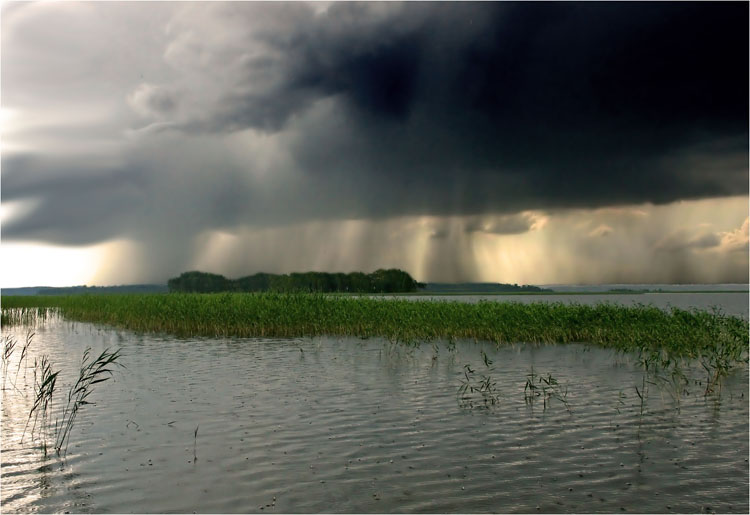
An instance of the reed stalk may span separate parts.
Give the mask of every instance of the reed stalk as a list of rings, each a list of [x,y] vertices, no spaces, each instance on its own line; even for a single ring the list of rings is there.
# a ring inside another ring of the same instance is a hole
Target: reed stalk
[[[8,374],[8,369],[12,355],[16,347],[17,341],[14,337],[10,335],[3,336],[3,346],[2,353],[0,357],[2,360],[2,373],[3,379],[2,386],[2,390],[5,391],[6,387],[6,382]]]
[[[18,374],[23,363],[25,363],[28,357],[28,350],[31,345],[35,333],[30,330],[27,333],[24,343],[22,347],[20,356],[14,381],[17,385]],[[24,368],[24,377],[26,377],[26,368]]]
[[[82,406],[92,403],[87,400],[92,391],[94,385],[109,380],[112,376],[113,366],[124,366],[117,362],[121,355],[121,348],[114,351],[106,349],[95,359],[90,353],[91,349],[87,348],[84,352],[77,381],[69,390],[67,398],[67,403],[63,411],[59,427],[56,426],[56,435],[55,448],[58,455],[67,453],[67,445],[65,441],[69,441],[69,437],[78,413]]]
[[[34,375],[34,382],[35,398],[24,428],[21,439],[22,442],[30,422],[33,417],[34,421],[32,428],[32,439],[36,431],[41,437],[43,453],[47,455],[47,439],[49,427],[49,419],[50,407],[54,392],[59,371],[53,371],[51,363],[47,355],[43,355],[35,360]],[[41,422],[37,431],[37,425],[41,416]]]

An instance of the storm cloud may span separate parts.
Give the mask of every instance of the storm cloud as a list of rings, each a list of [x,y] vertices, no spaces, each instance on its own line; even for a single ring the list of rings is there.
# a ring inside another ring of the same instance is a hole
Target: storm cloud
[[[186,108],[180,120],[182,130],[215,131],[258,130],[273,134],[288,129],[295,134],[289,148],[301,169],[319,180],[345,180],[353,175],[366,186],[378,186],[377,205],[366,201],[359,210],[341,206],[344,216],[366,216],[410,213],[449,214],[557,206],[586,206],[649,201],[660,203],[681,199],[734,194],[746,191],[747,147],[747,5],[665,4],[388,4],[341,3],[316,16],[313,6],[302,4],[206,7],[235,37],[211,38],[184,21],[172,27],[176,34],[165,55],[188,77],[217,69],[227,86],[209,96],[196,112]],[[329,100],[329,109],[313,109],[315,103]],[[414,193],[410,201],[400,196],[403,187]],[[295,117],[309,120],[296,132]]]
[[[195,261],[195,245],[213,231],[236,234],[321,222],[368,221],[382,228],[394,220],[429,216],[433,253],[442,257],[423,267],[433,279],[481,277],[468,249],[474,236],[520,235],[542,229],[551,215],[569,209],[589,209],[747,195],[748,176],[748,5],[744,3],[347,3],[213,3],[99,4],[16,5],[2,9],[3,110],[18,114],[3,130],[2,201],[29,203],[23,214],[2,223],[2,239],[82,246],[124,238],[154,249],[161,263],[158,274],[176,273]],[[650,243],[673,253],[721,247],[722,235],[672,235],[665,233]],[[615,237],[611,223],[588,228],[592,236]]]

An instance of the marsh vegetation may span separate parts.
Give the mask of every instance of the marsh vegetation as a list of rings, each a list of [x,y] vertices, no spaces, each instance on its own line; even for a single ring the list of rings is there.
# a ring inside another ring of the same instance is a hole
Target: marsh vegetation
[[[664,310],[644,305],[628,307],[610,304],[587,305],[552,303],[479,302],[475,304],[441,301],[422,301],[313,294],[283,294],[275,293],[243,294],[222,293],[218,294],[180,294],[32,297],[3,297],[2,324],[28,324],[47,316],[46,309],[51,308],[66,319],[104,324],[141,332],[165,333],[181,337],[199,336],[218,337],[307,337],[325,335],[363,338],[381,337],[394,341],[409,343],[447,339],[467,339],[500,343],[587,343],[638,354],[645,365],[667,370],[675,369],[683,359],[696,360],[705,368],[709,385],[714,383],[735,364],[747,359],[748,321],[741,318],[726,315],[717,309],[711,312],[679,309]]]
[[[54,370],[49,355],[43,354],[34,360],[34,380],[33,385],[34,399],[27,418],[21,438],[22,442],[33,419],[30,432],[32,439],[38,442],[45,456],[48,451],[48,440],[54,441],[54,449],[58,456],[67,454],[67,445],[79,411],[86,405],[91,404],[89,397],[92,393],[96,384],[104,382],[111,378],[114,367],[122,367],[120,360],[120,349],[113,351],[106,349],[97,356],[91,355],[91,348],[84,349],[80,365],[78,378],[68,391],[64,407],[52,423],[53,414],[51,408],[52,400],[55,395],[57,381],[60,370]],[[23,355],[19,361],[19,368],[23,361]],[[30,343],[30,336],[26,343]]]

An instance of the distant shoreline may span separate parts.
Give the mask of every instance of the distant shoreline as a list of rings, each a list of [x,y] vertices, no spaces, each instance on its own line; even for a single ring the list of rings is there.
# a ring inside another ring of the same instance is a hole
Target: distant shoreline
[[[567,290],[563,291],[552,290],[535,292],[531,291],[483,291],[479,290],[449,291],[435,291],[423,290],[412,292],[369,293],[365,292],[336,292],[324,293],[328,295],[363,296],[414,296],[437,297],[468,296],[542,296],[601,295],[633,295],[656,294],[724,294],[735,293],[750,294],[750,288],[746,289],[733,289],[711,290],[702,289],[692,290],[669,290],[665,289],[649,290],[630,290],[624,289],[593,291],[582,290],[578,291]],[[101,295],[124,294],[164,294],[168,293],[166,285],[137,285],[136,289],[130,286],[86,287],[36,287],[4,288],[0,289],[0,297],[46,295]],[[77,288],[74,292],[71,288]]]
[[[455,292],[424,292],[392,293],[372,294],[370,295],[385,296],[465,296],[469,295],[486,296],[552,296],[559,295],[563,296],[576,295],[631,295],[654,294],[691,294],[740,293],[749,294],[750,290],[656,290],[642,291],[638,290],[628,291],[616,290],[618,291],[556,291],[534,292],[487,292],[477,291]],[[352,295],[363,295],[361,294],[349,294]]]

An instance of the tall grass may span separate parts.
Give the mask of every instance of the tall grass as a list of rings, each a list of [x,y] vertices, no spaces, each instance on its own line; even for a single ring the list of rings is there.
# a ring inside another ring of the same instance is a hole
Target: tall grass
[[[666,370],[683,358],[699,360],[705,366],[711,384],[737,363],[747,359],[748,339],[748,321],[718,312],[688,311],[674,308],[669,311],[643,305],[628,307],[611,304],[586,305],[555,303],[515,303],[481,302],[474,304],[446,301],[419,301],[317,294],[239,293],[214,294],[160,294],[140,295],[3,297],[3,320],[8,323],[46,315],[39,314],[46,308],[52,308],[66,319],[106,324],[135,331],[167,333],[178,336],[295,337],[323,335],[361,337],[382,337],[395,341],[410,342],[463,339],[472,339],[503,343],[532,342],[554,343],[583,342],[636,353]]]
[[[44,308],[53,308],[67,319],[108,324],[137,331],[170,333],[179,336],[297,337],[323,334],[362,337],[380,336],[401,341],[465,338],[501,342],[586,342],[621,348],[667,348],[684,356],[698,357],[702,348],[722,343],[724,351],[716,360],[734,361],[747,347],[748,322],[744,320],[717,312],[688,311],[675,308],[667,312],[654,307],[641,305],[631,307],[609,304],[588,305],[553,303],[513,303],[481,302],[474,304],[445,301],[419,301],[306,294],[171,294],[88,296],[3,297],[3,315],[8,323]]]
[[[49,314],[53,314],[56,310],[48,308],[44,302],[40,300],[38,306],[28,306],[22,305],[18,307],[10,308],[4,305],[0,315],[0,325],[4,326],[9,325],[23,325],[32,327],[39,323],[45,322]],[[7,297],[3,297],[3,303],[5,303]]]

